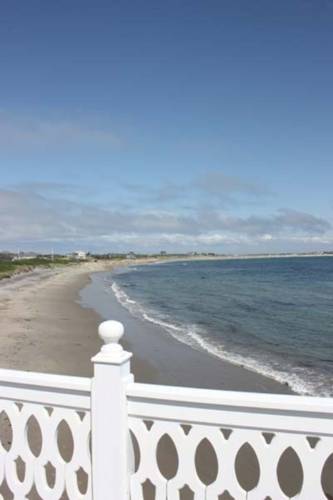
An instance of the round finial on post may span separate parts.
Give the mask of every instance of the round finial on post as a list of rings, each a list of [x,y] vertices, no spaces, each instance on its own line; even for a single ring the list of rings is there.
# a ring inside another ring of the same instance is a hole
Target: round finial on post
[[[112,320],[108,320],[101,323],[98,328],[98,332],[100,337],[103,341],[105,345],[102,347],[102,351],[118,351],[118,352],[123,350],[121,345],[119,345],[119,341],[124,333],[124,327],[122,323],[118,321]]]

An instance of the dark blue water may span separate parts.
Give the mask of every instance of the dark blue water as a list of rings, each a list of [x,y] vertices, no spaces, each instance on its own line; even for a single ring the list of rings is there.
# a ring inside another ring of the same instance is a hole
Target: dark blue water
[[[112,275],[113,289],[119,301],[133,314],[159,324],[171,335],[195,348],[205,350],[214,355],[290,384],[296,392],[320,395],[333,395],[333,258],[326,257],[293,258],[181,262],[147,265],[120,271]]]

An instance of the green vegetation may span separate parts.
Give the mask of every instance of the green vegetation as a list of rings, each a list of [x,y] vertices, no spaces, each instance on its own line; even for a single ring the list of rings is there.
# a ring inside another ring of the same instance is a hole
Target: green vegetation
[[[33,269],[37,267],[51,268],[60,265],[66,265],[71,264],[74,262],[73,260],[59,257],[53,259],[49,258],[42,258],[38,257],[33,259],[25,259],[12,261],[8,260],[0,260],[0,279],[9,277],[14,274],[20,272],[25,272]]]

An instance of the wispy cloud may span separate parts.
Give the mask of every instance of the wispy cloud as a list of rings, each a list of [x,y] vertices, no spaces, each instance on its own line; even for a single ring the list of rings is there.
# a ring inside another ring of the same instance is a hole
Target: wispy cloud
[[[178,205],[191,207],[198,206],[199,203],[220,208],[242,203],[245,204],[256,202],[262,202],[275,195],[273,192],[261,183],[249,180],[245,180],[235,176],[230,176],[218,170],[209,170],[204,173],[185,183],[179,183],[167,181],[158,184],[154,186],[149,186],[137,183],[123,183],[123,188],[131,194],[132,199],[153,206],[158,205],[173,206]]]
[[[33,149],[48,147],[56,147],[58,148],[79,145],[85,145],[89,144],[98,145],[105,147],[118,147],[121,143],[119,136],[110,130],[77,120],[71,120],[44,118],[33,118],[13,115],[6,112],[0,111],[0,148],[15,150],[16,148]]]
[[[245,180],[235,176],[230,176],[225,174],[221,171],[211,171],[211,170],[198,177],[198,179],[193,182],[193,186],[202,191],[211,195],[221,197],[221,196],[242,195],[253,197],[260,197],[270,195],[273,193],[265,186],[256,181]]]
[[[280,242],[292,244],[326,245],[333,242],[330,222],[323,218],[305,212],[284,208],[266,216],[253,214],[243,218],[224,211],[197,209],[190,212],[183,212],[176,209],[164,210],[160,207],[152,210],[146,208],[136,209],[115,209],[74,201],[66,198],[66,185],[55,186],[57,193],[62,193],[62,197],[54,198],[47,195],[52,186],[46,185],[44,195],[34,189],[22,189],[0,190],[0,245],[5,247],[15,242],[28,242],[31,246],[43,243],[55,243],[66,246],[83,244],[90,247],[105,250],[114,248],[125,249],[132,245],[135,249],[154,250],[165,246],[170,249],[188,250],[192,248],[209,248],[221,250],[230,247],[246,248],[252,245],[273,244]]]

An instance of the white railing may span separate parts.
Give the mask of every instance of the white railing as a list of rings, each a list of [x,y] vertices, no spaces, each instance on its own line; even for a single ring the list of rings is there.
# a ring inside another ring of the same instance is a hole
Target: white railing
[[[131,479],[131,491],[133,500],[143,500],[142,485],[148,480],[155,487],[157,499],[179,499],[180,491],[192,490],[195,500],[217,500],[224,492],[236,499],[280,499],[297,498],[307,500],[327,499],[320,483],[325,462],[333,452],[333,402],[329,399],[244,393],[158,386],[139,384],[131,384],[127,386],[129,425],[140,451],[140,461]],[[277,472],[284,462],[292,468],[290,479],[281,477],[282,489],[279,483]],[[165,452],[178,467],[172,467],[165,461],[163,475],[163,439]],[[251,468],[252,478],[247,470],[247,466]]]
[[[40,497],[51,500],[60,498],[65,490],[70,498],[81,499],[91,498],[91,464],[89,446],[90,424],[90,405],[91,379],[5,370],[0,370],[0,415],[1,435],[0,458],[0,485],[5,479],[6,487],[2,492],[2,498],[11,498],[8,489],[18,499],[25,499],[31,491],[36,490]]]
[[[124,352],[118,342],[123,333],[123,326],[117,322],[103,322],[98,331],[106,344],[93,359],[95,376],[91,379],[4,370],[0,370],[0,495],[4,498],[24,499],[165,500],[252,500],[277,500],[288,499],[319,500],[329,498],[333,473],[333,399],[273,395],[194,389],[134,383],[130,370],[130,353]]]

